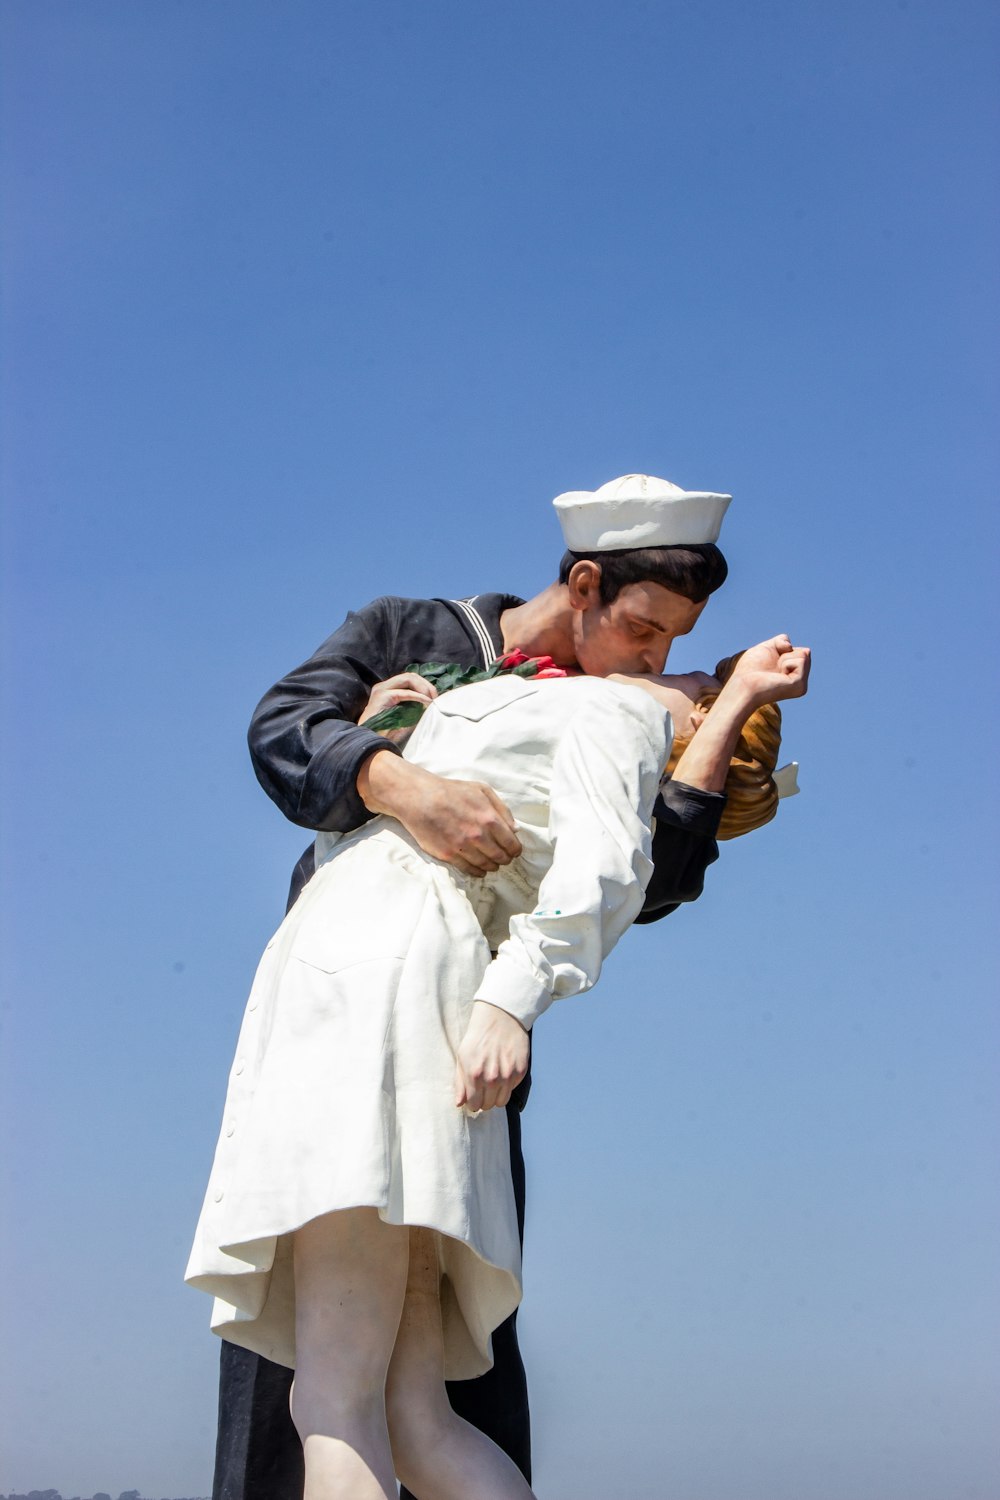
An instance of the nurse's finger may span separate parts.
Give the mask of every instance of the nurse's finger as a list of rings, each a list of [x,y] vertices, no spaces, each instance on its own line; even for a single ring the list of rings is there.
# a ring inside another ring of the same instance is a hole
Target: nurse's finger
[[[467,1071],[459,1060],[458,1065],[462,1072],[464,1095],[462,1101],[467,1109],[474,1112],[482,1110],[485,1106],[484,1101],[487,1086],[481,1074]]]
[[[378,694],[379,701],[383,706],[393,706],[399,703],[408,701],[429,702],[428,696],[411,689],[395,688],[390,691]],[[369,707],[374,700],[374,697],[369,702]]]
[[[417,702],[425,705],[430,701],[426,695],[409,689],[394,689],[383,693],[376,690],[369,699],[359,718],[358,723],[362,724],[377,714],[406,702]]]
[[[426,701],[431,701],[438,695],[436,687],[427,679],[416,673],[403,672],[392,676],[373,685],[371,696],[401,690],[412,691]]]
[[[467,1102],[468,1092],[465,1074],[460,1061],[456,1060],[454,1075],[454,1099],[456,1106],[460,1107]]]
[[[497,1106],[499,1092],[501,1086],[497,1080],[493,1082],[486,1084],[482,1092],[482,1101],[480,1107],[484,1112]]]
[[[513,1092],[513,1087],[509,1082],[498,1087],[495,1105],[498,1108],[505,1108]]]
[[[438,690],[430,680],[418,673],[404,672],[395,675],[385,681],[395,686],[400,686],[413,689],[429,701],[438,696]]]
[[[456,1065],[456,1105],[474,1111],[481,1109],[482,1091],[470,1078],[459,1061]]]

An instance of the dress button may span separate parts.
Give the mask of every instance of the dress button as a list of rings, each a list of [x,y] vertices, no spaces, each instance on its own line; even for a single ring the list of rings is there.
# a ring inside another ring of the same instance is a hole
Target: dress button
[[[234,1123],[230,1122],[226,1128],[225,1133],[227,1137],[232,1137],[236,1128]]]
[[[257,1008],[258,1002],[255,998],[248,1003],[247,1008],[249,1012],[254,1012]]]
[[[237,1061],[234,1072],[236,1076],[240,1076],[245,1070],[245,1061],[241,1059]]]
[[[222,1190],[218,1190],[214,1196],[214,1201],[217,1203],[222,1201],[224,1195]]]

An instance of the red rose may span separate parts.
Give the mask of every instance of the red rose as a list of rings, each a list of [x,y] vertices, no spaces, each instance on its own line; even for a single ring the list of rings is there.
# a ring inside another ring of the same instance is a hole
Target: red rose
[[[536,678],[560,678],[567,675],[565,671],[555,663],[552,657],[548,655],[532,659],[537,665]]]
[[[516,648],[512,651],[505,654],[499,659],[501,667],[505,670],[510,670],[527,662],[531,659],[519,648]]]

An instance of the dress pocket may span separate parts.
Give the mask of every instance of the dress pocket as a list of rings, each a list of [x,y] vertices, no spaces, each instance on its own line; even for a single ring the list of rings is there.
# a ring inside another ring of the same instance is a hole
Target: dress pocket
[[[291,943],[290,956],[329,975],[357,965],[403,959],[407,955],[427,899],[430,879],[423,861],[397,848],[387,847],[385,839],[373,839],[336,853],[315,879],[322,882]]]
[[[538,692],[540,686],[532,680],[514,676],[503,676],[455,689],[434,700],[433,710],[447,717],[459,717],[478,722],[491,713]]]

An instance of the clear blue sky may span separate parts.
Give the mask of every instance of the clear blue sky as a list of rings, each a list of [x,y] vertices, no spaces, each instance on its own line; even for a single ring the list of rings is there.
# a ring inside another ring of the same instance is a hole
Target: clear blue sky
[[[549,498],[636,469],[735,494],[723,536],[733,575],[673,664],[698,667],[779,628],[813,645],[814,690],[785,720],[805,791],[768,830],[726,849],[698,906],[625,939],[598,991],[542,1018],[526,1140],[530,1176],[523,1334],[535,1414],[538,1492],[563,1500],[991,1500],[996,1493],[997,1194],[992,1166],[996,884],[995,554],[998,385],[997,8],[968,0],[509,1],[505,6],[404,0],[7,0],[3,6],[5,762],[5,1048],[7,1324],[0,1489],[206,1494],[210,1482],[217,1354],[203,1298],[180,1285],[246,989],[303,842],[255,785],[242,738],[253,703],[356,605],[379,593],[533,592],[551,580],[561,548]]]

